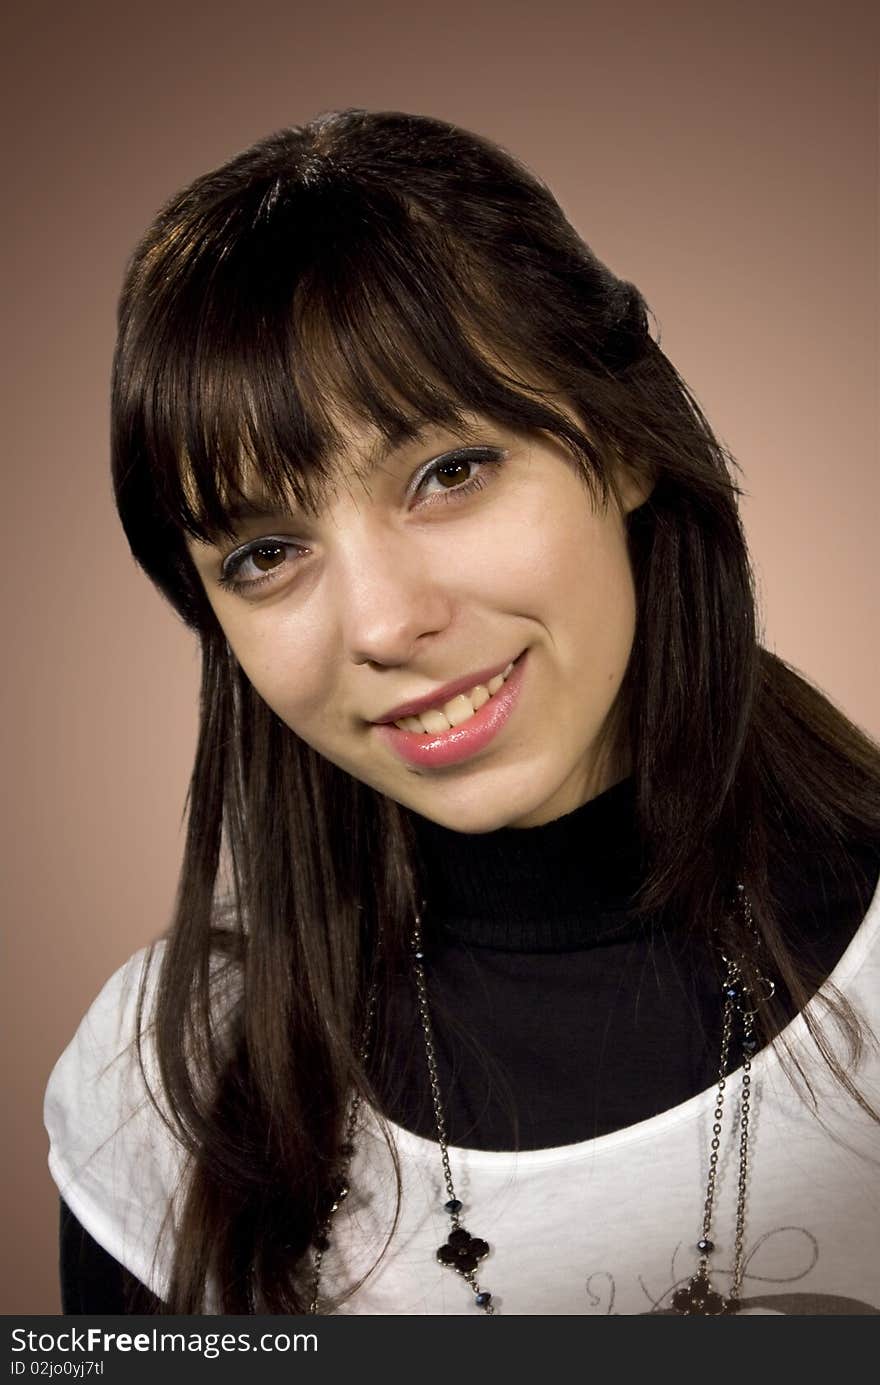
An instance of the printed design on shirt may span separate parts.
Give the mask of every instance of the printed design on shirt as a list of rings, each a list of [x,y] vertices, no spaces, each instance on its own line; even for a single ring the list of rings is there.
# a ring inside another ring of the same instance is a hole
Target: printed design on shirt
[[[757,1288],[761,1284],[796,1284],[812,1272],[820,1258],[819,1244],[815,1236],[804,1227],[782,1226],[763,1234],[744,1258],[740,1312],[754,1310],[784,1315],[880,1315],[880,1307],[846,1296],[823,1293],[812,1290],[748,1293],[749,1287]],[[639,1275],[638,1282],[646,1301],[646,1315],[676,1315],[671,1296],[691,1279],[696,1266],[689,1264],[685,1273],[676,1262],[679,1256],[686,1254],[689,1261],[693,1258],[693,1250],[679,1242],[673,1252],[670,1265],[670,1281],[659,1294]],[[614,1275],[606,1271],[596,1271],[585,1280],[585,1290],[589,1315],[616,1315],[615,1304],[617,1285]],[[728,1293],[733,1275],[732,1265],[724,1265],[719,1261],[710,1265],[710,1277],[721,1293]],[[784,1274],[761,1272],[761,1261],[766,1259],[766,1248],[772,1241],[775,1260],[784,1255],[792,1269]]]

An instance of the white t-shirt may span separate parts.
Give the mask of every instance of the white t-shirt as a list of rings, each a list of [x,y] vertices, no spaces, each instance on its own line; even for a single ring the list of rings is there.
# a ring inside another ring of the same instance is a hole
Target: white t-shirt
[[[659,1115],[587,1142],[518,1153],[449,1149],[464,1227],[492,1247],[477,1276],[502,1315],[635,1314],[670,1311],[672,1295],[696,1270],[715,1101],[714,1087]],[[825,1125],[821,1124],[784,1074],[774,1045],[752,1060],[749,1174],[741,1297],[745,1312],[761,1314],[880,1314],[880,1129],[833,1081],[798,1015],[783,1032],[808,1071]],[[147,1099],[133,1050],[134,1006],[145,953],[138,952],[105,984],[52,1073],[44,1100],[50,1170],[62,1196],[90,1235],[161,1298],[168,1282],[177,1186],[183,1165],[180,1148]],[[336,1312],[374,1315],[479,1313],[466,1281],[435,1258],[450,1229],[438,1145],[389,1124],[400,1157],[403,1188],[400,1221],[387,1253],[363,1285]],[[322,1299],[328,1299],[370,1269],[385,1243],[393,1214],[394,1175],[375,1113],[364,1111],[351,1170],[351,1193],[335,1215],[322,1272]],[[739,1071],[727,1080],[712,1231],[711,1278],[721,1293],[730,1290],[739,1150]],[[880,1037],[880,884],[866,916],[830,978]],[[880,1110],[880,1045],[870,1038],[859,1067],[849,1069],[867,1100]],[[845,1063],[844,1043],[830,1025],[828,1035]]]

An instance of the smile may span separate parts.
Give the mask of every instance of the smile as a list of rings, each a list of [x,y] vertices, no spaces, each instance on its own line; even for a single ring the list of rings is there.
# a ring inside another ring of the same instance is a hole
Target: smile
[[[478,684],[467,693],[460,693],[439,707],[428,709],[418,715],[408,716],[394,722],[401,729],[418,734],[435,734],[447,731],[466,722],[490,700],[502,687],[515,666],[512,660],[503,671],[484,684]]]
[[[478,684],[468,693],[457,694],[443,705],[391,722],[374,724],[373,733],[401,760],[413,767],[437,769],[460,763],[477,755],[499,736],[511,716],[522,689],[527,659],[527,651],[485,684]]]

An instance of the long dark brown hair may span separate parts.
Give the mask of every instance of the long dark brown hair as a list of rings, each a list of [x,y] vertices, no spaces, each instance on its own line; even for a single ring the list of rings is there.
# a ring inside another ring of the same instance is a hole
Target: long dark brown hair
[[[368,987],[378,986],[377,1052],[383,1051],[382,1004],[419,896],[418,870],[406,811],[319,756],[270,711],[233,658],[187,551],[186,536],[216,542],[255,469],[270,496],[319,507],[345,446],[341,417],[372,425],[385,440],[403,442],[424,422],[456,423],[468,412],[560,440],[579,463],[596,503],[607,504],[616,460],[651,470],[651,496],[626,519],[637,598],[636,638],[614,713],[615,735],[629,747],[648,870],[633,913],[664,914],[698,938],[716,924],[749,956],[750,937],[729,903],[736,882],[744,882],[765,956],[798,1011],[825,977],[791,941],[772,863],[814,857],[839,877],[852,872],[848,848],[880,837],[880,752],[867,736],[758,638],[753,578],[738,512],[734,460],[715,438],[695,398],[652,336],[645,298],[596,259],[537,176],[491,141],[436,119],[351,108],[272,135],[172,198],[132,254],[121,295],[112,392],[112,467],[117,507],[135,559],[201,641],[201,715],[179,892],[159,965],[154,1035],[161,1076],[161,1108],[190,1156],[165,1308],[181,1313],[203,1312],[211,1283],[221,1312],[301,1312],[308,1306],[311,1244],[328,1204],[351,1092],[373,1093],[360,1051]],[[850,1045],[841,1063],[814,1015],[809,1030],[837,1079],[868,1110],[852,1079],[867,1033],[843,997],[832,993],[826,1008]],[[764,1040],[779,1036],[785,1012],[773,1003],[763,1011]],[[223,969],[232,982],[221,1017],[215,995]]]

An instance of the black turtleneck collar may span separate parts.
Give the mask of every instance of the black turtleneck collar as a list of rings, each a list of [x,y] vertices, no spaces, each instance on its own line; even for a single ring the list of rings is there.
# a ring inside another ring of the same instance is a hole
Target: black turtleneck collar
[[[624,914],[642,877],[643,864],[635,811],[635,778],[631,775],[569,813],[550,822],[531,828],[504,827],[487,833],[460,833],[411,812],[427,901],[425,935],[452,937],[475,945],[513,951],[559,951],[585,947],[610,938],[619,939],[630,923]]]

